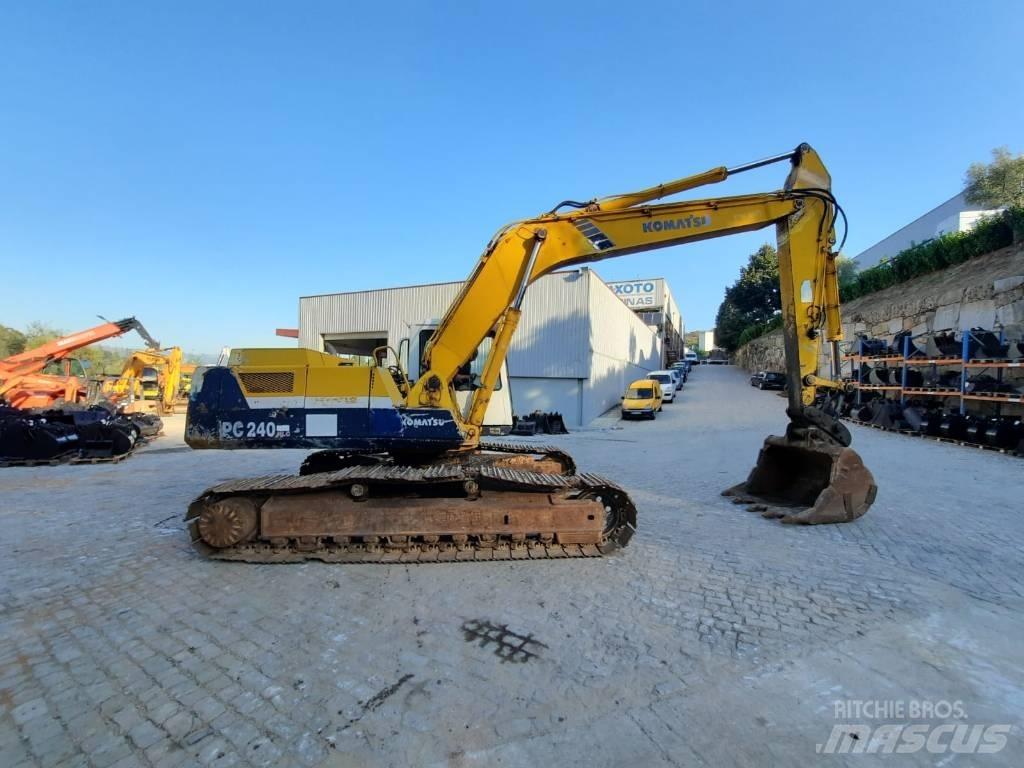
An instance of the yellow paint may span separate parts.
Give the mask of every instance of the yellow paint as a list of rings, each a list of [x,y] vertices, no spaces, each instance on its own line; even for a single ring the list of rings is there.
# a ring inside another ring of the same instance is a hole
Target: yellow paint
[[[623,411],[648,410],[653,412],[661,408],[663,395],[660,382],[652,379],[641,379],[631,383],[622,399],[621,407]],[[648,390],[652,393],[650,397],[632,397],[629,395],[639,390]]]
[[[106,382],[101,388],[101,393],[117,403],[127,400],[137,399],[152,395],[164,412],[171,413],[181,384],[182,368],[182,350],[178,347],[172,347],[165,350],[150,349],[133,352],[123,366],[119,378]],[[143,385],[142,378],[146,368],[156,369],[157,375],[156,387]]]

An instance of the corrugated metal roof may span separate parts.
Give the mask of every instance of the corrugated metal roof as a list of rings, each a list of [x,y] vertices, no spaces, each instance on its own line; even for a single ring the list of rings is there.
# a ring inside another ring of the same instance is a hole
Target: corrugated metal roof
[[[316,294],[299,297],[301,299],[316,298],[332,296],[344,296],[365,293],[376,293],[384,291],[403,291],[411,289],[451,285],[461,286],[464,281],[447,281],[443,282],[430,283],[369,289],[350,291],[341,291],[322,294]]]

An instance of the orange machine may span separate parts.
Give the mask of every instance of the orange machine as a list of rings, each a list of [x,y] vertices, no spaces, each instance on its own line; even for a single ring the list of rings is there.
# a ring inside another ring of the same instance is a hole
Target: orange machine
[[[60,402],[75,403],[83,401],[87,395],[84,381],[78,375],[72,375],[71,354],[78,349],[136,330],[151,347],[159,347],[159,343],[152,338],[140,322],[133,317],[113,322],[106,322],[93,328],[68,335],[27,351],[0,360],[0,399],[19,409],[51,407]],[[47,368],[55,365],[63,365],[63,375],[42,373]]]

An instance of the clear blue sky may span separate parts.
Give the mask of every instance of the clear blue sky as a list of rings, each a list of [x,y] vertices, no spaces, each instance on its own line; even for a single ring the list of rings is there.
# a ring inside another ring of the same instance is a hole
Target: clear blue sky
[[[296,326],[299,295],[464,278],[494,230],[509,220],[539,213],[563,198],[582,199],[630,190],[718,165],[744,162],[809,142],[822,152],[852,226],[847,251],[853,255],[958,191],[965,167],[1000,144],[1024,151],[1024,63],[1020,56],[1024,2],[963,3],[933,1],[878,5],[815,3],[431,3],[6,3],[0,11],[0,258],[6,285],[0,300],[0,323],[19,327],[36,319],[70,330],[91,325],[95,315],[137,315],[160,340],[203,353],[229,346],[273,345],[275,326]],[[667,276],[691,329],[710,326],[723,293],[750,252],[773,235],[769,231],[600,263],[595,268],[606,279]],[[714,191],[729,194],[778,187],[785,169],[774,167],[735,179]]]

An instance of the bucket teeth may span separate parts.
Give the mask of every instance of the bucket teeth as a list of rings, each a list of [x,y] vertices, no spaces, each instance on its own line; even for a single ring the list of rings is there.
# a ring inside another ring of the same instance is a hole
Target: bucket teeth
[[[849,522],[865,514],[875,499],[877,489],[873,477],[856,452],[836,444],[774,436],[766,439],[756,465],[745,482],[723,491],[723,495],[733,497],[736,503],[747,505],[750,510],[785,523],[818,524]]]

